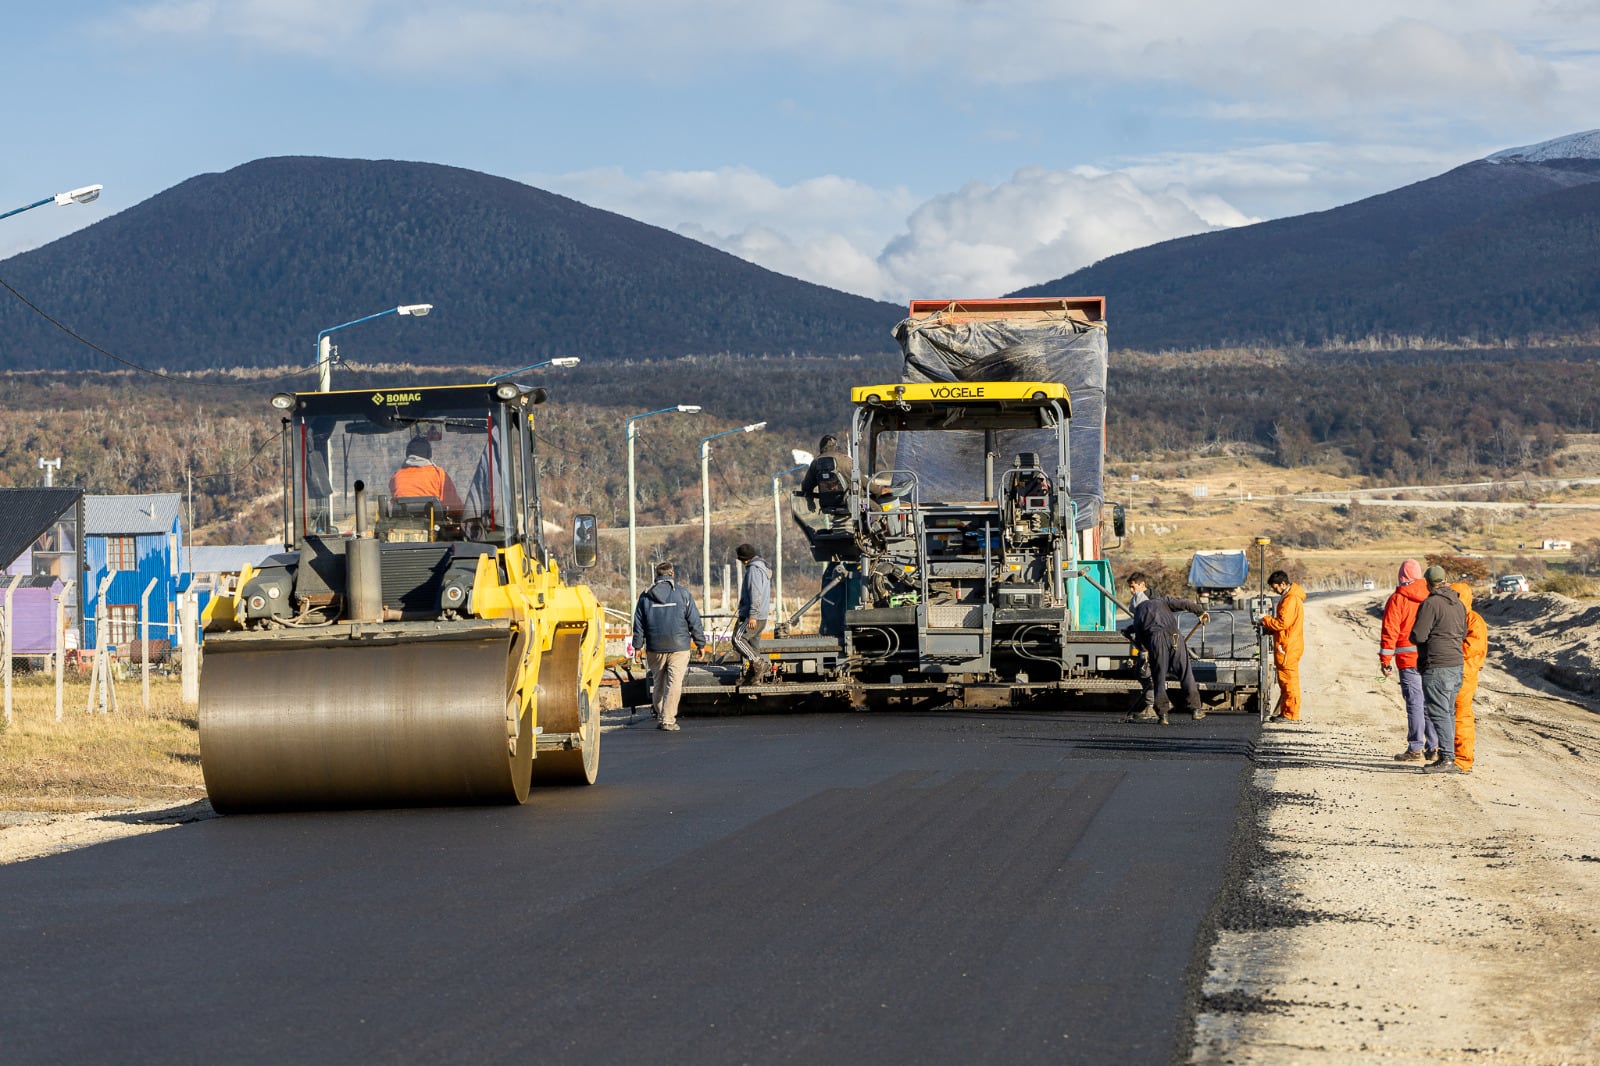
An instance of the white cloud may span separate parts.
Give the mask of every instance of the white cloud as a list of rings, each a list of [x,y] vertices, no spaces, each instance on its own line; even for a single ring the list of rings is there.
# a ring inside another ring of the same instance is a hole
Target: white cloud
[[[925,295],[992,296],[1060,276],[1106,256],[1168,238],[1251,221],[1214,192],[1194,192],[1168,178],[1158,188],[1143,186],[1126,172],[1086,174],[1030,167],[995,185],[978,182],[919,203],[904,189],[878,190],[836,177],[820,177],[785,187],[745,168],[687,173],[653,172],[633,178],[616,169],[526,178],[532,184],[681,233],[781,273],[863,295],[896,301]]]
[[[379,15],[387,0],[338,0],[337,4],[321,0],[157,0],[128,8],[124,23],[112,31],[118,33],[131,31],[150,38],[194,38],[211,36],[254,45],[270,51],[315,55],[329,55],[367,32],[375,15]]]
[[[577,92],[663,80],[691,84],[719,74],[756,76],[791,93],[819,79],[932,78],[949,94],[929,107],[960,108],[963,89],[1032,87],[1098,103],[1119,92],[1157,116],[1196,115],[1248,131],[1264,122],[1300,125],[1313,120],[1341,139],[1404,141],[1399,131],[1449,122],[1520,139],[1531,120],[1557,132],[1594,125],[1585,113],[1600,86],[1600,5],[1584,0],[1548,0],[1518,9],[1485,0],[1344,0],[1340,4],[1286,5],[1279,0],[1125,0],[1115,5],[1077,0],[1013,0],[1005,5],[963,0],[790,0],[773,4],[721,0],[131,0],[104,31],[122,46],[141,50],[167,39],[188,48],[213,42],[275,54],[338,58],[341,69],[379,71],[400,81],[416,75],[456,82],[532,78],[570,79]],[[1022,135],[1000,120],[977,134],[989,144],[1007,144]]]

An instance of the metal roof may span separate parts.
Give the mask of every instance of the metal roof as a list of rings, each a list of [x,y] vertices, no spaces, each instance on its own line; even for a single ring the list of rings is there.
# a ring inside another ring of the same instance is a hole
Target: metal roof
[[[63,514],[73,509],[83,494],[82,489],[65,487],[0,489],[0,569],[14,561],[38,539]]]
[[[185,569],[196,574],[208,574],[239,573],[246,565],[256,566],[272,555],[283,553],[284,549],[281,544],[239,545],[197,545],[185,550]]]
[[[177,492],[137,495],[86,496],[85,501],[85,535],[131,535],[164,534],[172,531],[180,513],[181,497]]]

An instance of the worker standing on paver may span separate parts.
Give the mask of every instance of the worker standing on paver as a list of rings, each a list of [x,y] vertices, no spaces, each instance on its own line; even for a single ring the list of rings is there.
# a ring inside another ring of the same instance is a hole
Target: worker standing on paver
[[[1424,700],[1420,673],[1417,669],[1417,651],[1410,641],[1410,632],[1418,608],[1427,597],[1427,584],[1422,579],[1422,567],[1414,560],[1406,559],[1400,567],[1395,591],[1388,597],[1382,618],[1379,655],[1382,674],[1386,679],[1398,668],[1400,686],[1407,716],[1407,748],[1393,757],[1397,762],[1423,764],[1432,758],[1439,743],[1424,712]]]
[[[1461,772],[1470,773],[1473,765],[1475,744],[1475,718],[1472,706],[1480,673],[1486,661],[1487,649],[1487,625],[1483,617],[1472,609],[1473,595],[1470,585],[1465,582],[1454,582],[1450,587],[1456,591],[1467,612],[1467,634],[1463,646],[1463,680],[1455,701],[1455,732],[1454,747],[1456,768]]]
[[[1275,615],[1262,618],[1262,626],[1274,634],[1274,658],[1279,695],[1276,712],[1267,720],[1271,722],[1298,722],[1301,718],[1301,696],[1299,678],[1299,664],[1304,651],[1304,605],[1305,593],[1302,587],[1290,581],[1285,571],[1277,569],[1268,578],[1268,587],[1280,598]]]

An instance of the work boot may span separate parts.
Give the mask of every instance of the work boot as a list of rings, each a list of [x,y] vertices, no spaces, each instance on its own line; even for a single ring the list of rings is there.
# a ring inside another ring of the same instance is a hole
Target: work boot
[[[1192,711],[1192,719],[1196,721],[1203,720],[1206,716],[1206,711],[1203,709],[1197,708]]]
[[[1167,712],[1158,712],[1158,724],[1165,726],[1170,724]]]
[[[1431,765],[1440,760],[1440,751],[1437,749],[1425,749],[1424,753],[1424,758],[1427,764]]]
[[[1393,756],[1394,760],[1401,763],[1416,764],[1423,764],[1427,762],[1424,752],[1417,750],[1408,749]]]
[[[1453,755],[1441,755],[1437,761],[1423,768],[1420,773],[1458,774],[1463,773],[1456,765]]]
[[[657,729],[664,731],[680,731],[680,726],[675,722],[662,722],[658,724]]]

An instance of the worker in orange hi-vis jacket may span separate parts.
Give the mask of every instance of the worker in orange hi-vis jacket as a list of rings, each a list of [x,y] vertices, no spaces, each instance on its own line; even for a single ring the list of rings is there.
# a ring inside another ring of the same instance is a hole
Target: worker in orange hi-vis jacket
[[[1268,578],[1268,585],[1279,598],[1276,614],[1262,618],[1262,626],[1274,634],[1274,656],[1279,693],[1277,710],[1268,722],[1296,722],[1300,720],[1301,701],[1299,665],[1304,649],[1304,605],[1305,593],[1302,587],[1291,582],[1284,571],[1276,570]]]
[[[1456,591],[1467,611],[1467,635],[1463,645],[1464,664],[1462,684],[1455,701],[1455,723],[1456,729],[1454,745],[1456,766],[1462,772],[1470,772],[1473,766],[1475,741],[1475,719],[1472,704],[1480,672],[1486,661],[1487,649],[1487,625],[1483,617],[1472,609],[1472,590],[1466,582],[1455,582],[1450,586]]]
[[[407,442],[405,463],[390,478],[390,493],[395,498],[432,497],[439,499],[449,513],[460,514],[462,502],[452,481],[444,470],[433,463],[431,445],[427,438],[418,436]]]

